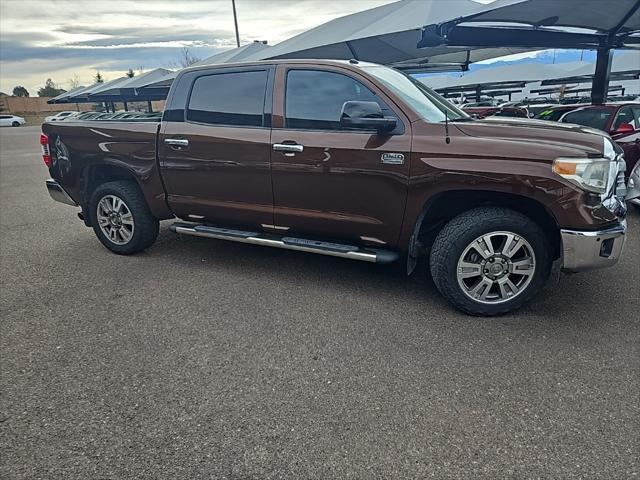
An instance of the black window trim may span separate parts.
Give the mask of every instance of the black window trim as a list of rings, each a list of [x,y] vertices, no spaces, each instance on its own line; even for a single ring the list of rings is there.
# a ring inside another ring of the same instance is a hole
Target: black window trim
[[[183,111],[184,113],[184,122],[190,124],[212,127],[233,128],[262,129],[270,129],[272,124],[273,106],[273,89],[275,73],[275,65],[253,65],[255,66],[207,69],[193,72],[196,73],[190,81],[189,89]],[[196,81],[201,78],[214,75],[225,74],[251,72],[261,72],[263,71],[267,73],[267,79],[265,87],[265,92],[263,104],[262,120],[263,126],[223,124],[215,124],[195,121],[188,119],[188,114],[189,104]]]
[[[284,78],[282,113],[283,127],[274,127],[274,129],[304,132],[326,132],[371,135],[378,132],[374,130],[346,129],[323,129],[297,128],[287,127],[286,122],[287,118],[286,113],[287,87],[289,73],[292,71],[315,71],[319,72],[332,73],[345,76],[359,83],[371,91],[372,89],[366,85],[359,79],[350,74],[350,71],[340,71],[332,69],[324,69],[317,66],[311,66],[307,67],[301,66],[286,67]],[[405,133],[405,129],[403,120],[396,110],[390,106],[388,97],[383,99],[381,95],[375,92],[371,92],[383,101],[387,108],[393,112],[397,120],[397,127],[386,135],[401,135]]]

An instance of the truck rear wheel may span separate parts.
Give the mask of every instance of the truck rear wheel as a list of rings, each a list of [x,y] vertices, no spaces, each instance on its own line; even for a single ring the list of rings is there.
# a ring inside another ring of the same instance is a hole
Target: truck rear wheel
[[[91,221],[95,234],[104,246],[115,253],[124,255],[136,253],[145,249],[152,245],[157,238],[159,227],[159,222],[150,212],[141,191],[135,183],[128,181],[113,181],[98,186],[92,195],[89,204],[89,211],[91,215]]]
[[[500,315],[518,308],[534,296],[541,288],[549,275],[551,262],[548,243],[542,229],[528,217],[509,209],[496,207],[484,207],[468,211],[452,219],[439,233],[432,247],[430,258],[430,269],[435,285],[445,298],[457,308],[470,315],[485,316]]]

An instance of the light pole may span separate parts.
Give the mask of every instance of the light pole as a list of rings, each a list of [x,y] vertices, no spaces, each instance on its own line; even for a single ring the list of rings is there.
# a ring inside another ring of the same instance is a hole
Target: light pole
[[[232,0],[233,14],[234,19],[235,31],[237,47],[240,47],[239,33],[238,26],[236,9],[235,0]]]

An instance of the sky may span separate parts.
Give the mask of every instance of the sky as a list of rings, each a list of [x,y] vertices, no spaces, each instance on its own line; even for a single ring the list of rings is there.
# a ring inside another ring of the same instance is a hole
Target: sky
[[[236,46],[231,0],[0,0],[0,91],[10,95],[15,85],[23,85],[33,97],[49,77],[61,88],[70,89],[76,81],[80,85],[91,85],[98,70],[106,81],[123,76],[130,68],[139,73],[159,67],[174,69],[184,47],[188,47],[192,55],[204,58]],[[272,45],[335,18],[390,3],[396,0],[236,0],[241,44],[264,39]],[[521,61],[533,57],[549,62],[549,54],[533,52],[514,56],[510,60]],[[489,3],[494,0],[475,0],[482,3]],[[496,60],[481,62],[486,66]]]
[[[49,76],[60,87],[69,89],[75,76],[82,85],[90,85],[97,70],[108,80],[120,77],[131,67],[135,71],[170,66],[179,58],[183,47],[188,47],[193,55],[204,58],[236,45],[231,0],[0,0],[0,90],[10,95],[15,85],[24,85],[33,97]],[[257,40],[266,40],[272,45],[335,18],[389,3],[394,0],[236,0],[241,44]]]

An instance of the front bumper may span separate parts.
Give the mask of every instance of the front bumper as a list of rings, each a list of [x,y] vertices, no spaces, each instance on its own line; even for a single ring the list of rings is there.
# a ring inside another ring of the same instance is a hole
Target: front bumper
[[[622,220],[619,224],[609,229],[598,231],[591,231],[561,230],[561,234],[563,250],[563,259],[562,270],[572,272],[609,267],[617,263],[622,253],[626,239],[626,220]]]
[[[74,206],[78,206],[77,204],[69,195],[60,184],[53,179],[47,179],[46,182],[47,189],[52,199],[62,203]]]

